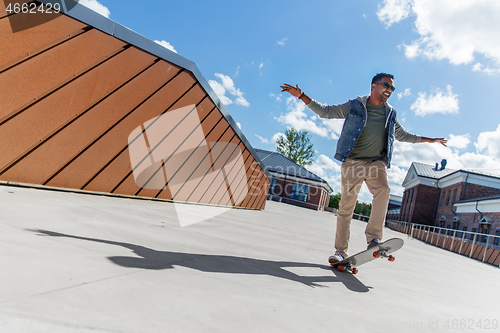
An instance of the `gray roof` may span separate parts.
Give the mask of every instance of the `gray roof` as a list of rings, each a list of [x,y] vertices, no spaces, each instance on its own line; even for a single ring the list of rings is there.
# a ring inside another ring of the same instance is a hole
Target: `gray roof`
[[[492,177],[496,178],[500,178],[500,169],[462,169],[462,171],[475,174]]]
[[[327,181],[318,176],[301,166],[279,153],[258,149],[254,149],[265,167],[266,171],[271,172],[279,173],[285,175],[292,176],[309,180],[320,182],[325,184],[331,189]]]
[[[413,162],[412,164],[418,176],[423,177],[435,179],[440,179],[449,175],[456,172],[463,172],[475,174],[485,176],[496,178],[500,178],[500,169],[462,169],[458,170],[454,169],[447,169],[441,170],[440,167],[436,170],[435,166],[433,166],[416,162]]]
[[[435,167],[436,166],[433,166],[416,162],[413,162],[412,164],[418,176],[435,179],[439,179],[457,171],[458,170],[452,169],[448,169],[440,170],[440,165],[437,171]]]

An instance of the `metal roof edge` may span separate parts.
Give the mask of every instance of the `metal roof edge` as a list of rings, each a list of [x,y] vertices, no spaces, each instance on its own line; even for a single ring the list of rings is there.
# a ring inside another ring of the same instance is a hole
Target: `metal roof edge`
[[[61,12],[73,18],[91,26],[101,31],[133,45],[143,50],[162,58],[171,63],[189,70],[195,77],[210,97],[216,106],[247,148],[269,179],[270,175],[254,149],[246,138],[241,130],[222,103],[207,81],[197,67],[195,63],[180,55],[166,48],[150,39],[94,11],[79,3],[72,5],[70,10],[66,10],[66,6],[61,3],[69,0],[36,0],[45,4],[52,4],[59,3],[61,6]]]
[[[498,200],[500,199],[500,195],[493,195],[495,196],[482,197],[466,199],[460,200],[452,203],[455,205],[465,203],[476,202],[492,200]]]

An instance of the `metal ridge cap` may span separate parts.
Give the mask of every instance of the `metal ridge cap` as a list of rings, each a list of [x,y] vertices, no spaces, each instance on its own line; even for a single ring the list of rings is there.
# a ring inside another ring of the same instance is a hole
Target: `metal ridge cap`
[[[73,18],[91,26],[101,31],[133,45],[141,49],[176,65],[184,68],[191,72],[209,96],[254,158],[269,179],[270,175],[266,170],[264,165],[251,145],[241,130],[215,93],[194,62],[168,49],[148,38],[106,17],[77,2],[68,12],[61,2],[66,0],[36,0],[45,4],[52,4],[57,3],[61,4],[61,12]]]

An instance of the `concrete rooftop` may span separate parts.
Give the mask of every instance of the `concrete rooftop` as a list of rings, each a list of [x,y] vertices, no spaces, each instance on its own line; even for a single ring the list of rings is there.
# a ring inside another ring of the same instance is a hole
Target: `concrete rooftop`
[[[361,266],[358,275],[331,270],[326,260],[331,253],[336,220],[334,215],[269,201],[265,211],[232,210],[201,223],[180,227],[173,204],[6,186],[0,188],[0,332],[7,332],[357,332],[467,332],[480,326],[491,333],[500,318],[498,303],[500,296],[498,268],[410,239],[405,235],[386,229],[384,238],[401,237],[406,241],[404,247],[395,253],[396,261],[378,260]],[[352,220],[351,253],[364,249],[364,222]]]

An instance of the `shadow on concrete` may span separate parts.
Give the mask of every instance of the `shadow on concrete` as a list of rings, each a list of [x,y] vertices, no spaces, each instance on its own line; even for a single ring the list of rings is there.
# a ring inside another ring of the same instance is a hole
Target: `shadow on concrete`
[[[176,266],[181,266],[205,272],[233,274],[266,275],[301,283],[311,287],[326,287],[318,283],[342,282],[350,290],[356,292],[366,292],[370,290],[350,273],[338,273],[329,266],[307,263],[263,260],[232,256],[184,253],[167,251],[157,251],[143,246],[120,242],[70,235],[51,231],[35,229],[28,229],[28,231],[35,232],[43,236],[64,237],[119,246],[129,249],[140,257],[117,256],[107,257],[111,262],[123,267],[156,270],[172,269]],[[285,269],[286,267],[320,268],[336,275],[320,276],[300,276]]]

